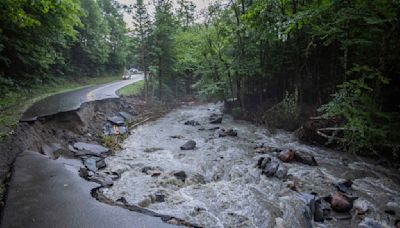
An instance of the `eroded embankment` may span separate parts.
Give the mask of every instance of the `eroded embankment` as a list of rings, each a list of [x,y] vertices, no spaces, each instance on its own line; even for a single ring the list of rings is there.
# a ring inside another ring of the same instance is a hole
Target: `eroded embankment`
[[[45,145],[57,144],[67,152],[68,145],[78,141],[90,142],[99,144],[101,140],[102,128],[107,119],[120,111],[124,111],[132,113],[136,112],[138,100],[133,98],[126,98],[122,99],[108,99],[100,101],[95,101],[83,104],[78,110],[60,113],[46,117],[40,118],[36,121],[30,122],[22,122],[18,124],[15,134],[0,143],[0,182],[4,187],[10,175],[12,165],[19,154],[26,150],[42,152]]]

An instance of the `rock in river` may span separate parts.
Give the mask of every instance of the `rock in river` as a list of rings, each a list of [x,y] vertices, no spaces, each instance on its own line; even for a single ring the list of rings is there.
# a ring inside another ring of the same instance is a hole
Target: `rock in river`
[[[216,113],[212,114],[209,118],[209,123],[214,124],[220,124],[222,122],[223,114],[214,114]]]
[[[193,150],[196,146],[196,142],[192,140],[190,140],[188,141],[179,148],[182,150]]]
[[[238,135],[236,130],[229,128],[231,129],[222,129],[224,128],[217,130],[216,133],[217,136],[220,137],[230,136],[235,137]]]
[[[353,183],[351,180],[343,180],[345,181],[341,181],[335,184],[335,188],[336,187],[338,191],[348,194],[349,194],[353,193],[351,191],[351,187]]]
[[[279,153],[278,157],[281,161],[286,162],[290,162],[294,159],[295,153],[292,149],[287,149],[283,150],[283,151]]]
[[[312,166],[317,166],[318,164],[314,157],[314,156],[309,155],[302,153],[298,151],[296,151],[294,155],[294,160],[298,162]]]
[[[339,192],[335,192],[337,193],[331,196],[325,197],[324,196],[324,200],[330,203],[333,210],[337,212],[349,212],[353,207],[353,201],[358,198],[356,197],[349,197]]]
[[[273,160],[269,157],[265,158],[263,157],[259,159],[257,166],[262,170],[262,174],[266,175],[267,177],[271,177],[275,174],[279,167],[279,163],[277,161]]]
[[[193,120],[188,120],[190,121],[187,121],[183,124],[187,125],[194,126],[198,126],[201,124],[197,121]]]
[[[178,179],[183,181],[184,183],[187,177],[186,173],[183,171],[177,171],[179,172],[175,172],[173,175]]]

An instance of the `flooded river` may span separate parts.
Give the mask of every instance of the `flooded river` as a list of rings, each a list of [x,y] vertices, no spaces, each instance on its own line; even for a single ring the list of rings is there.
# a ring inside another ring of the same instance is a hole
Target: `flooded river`
[[[123,150],[114,156],[107,158],[107,170],[120,173],[121,177],[112,187],[101,189],[104,196],[115,201],[124,197],[128,203],[141,206],[161,214],[170,215],[205,227],[356,227],[361,223],[368,227],[393,227],[400,214],[400,186],[398,182],[399,170],[395,171],[371,164],[357,157],[299,143],[291,134],[284,132],[270,133],[264,128],[240,121],[235,121],[229,116],[225,115],[221,124],[209,124],[210,114],[221,112],[222,104],[208,104],[196,106],[184,106],[155,121],[143,125],[135,129],[123,145]],[[336,193],[334,184],[347,179],[352,180],[351,194],[360,198],[354,201],[354,206],[350,213],[333,213],[323,222],[314,222],[307,213],[308,207],[306,197],[311,193],[321,197]],[[278,160],[274,152],[263,154],[257,153],[253,148],[262,143],[266,146],[283,149],[289,148],[315,157],[319,165],[311,166],[296,162],[284,163]],[[271,177],[264,176],[256,163],[262,157],[269,157],[280,164],[278,172],[282,174]],[[209,130],[217,126],[223,128],[233,128],[238,132],[238,137],[218,137],[218,130]],[[180,146],[189,140],[194,140],[197,147],[193,150],[181,150]],[[199,126],[183,125],[187,120],[199,121]],[[288,188],[288,183],[296,183],[297,192]]]

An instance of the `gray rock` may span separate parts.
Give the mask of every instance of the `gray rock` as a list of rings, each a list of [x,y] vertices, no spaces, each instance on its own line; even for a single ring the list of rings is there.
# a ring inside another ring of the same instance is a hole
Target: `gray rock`
[[[182,150],[193,150],[196,146],[196,142],[192,140],[187,141],[184,145],[183,145],[179,148]]]
[[[269,157],[263,157],[258,160],[257,166],[262,170],[262,174],[266,175],[268,177],[272,177],[277,171],[279,167],[279,163],[275,160],[273,160]]]
[[[236,137],[237,135],[237,131],[233,129],[226,129],[222,128],[218,130],[215,133],[217,137],[223,137],[227,136]]]
[[[106,155],[110,155],[111,153],[109,149],[104,147],[100,145],[95,144],[91,144],[82,142],[78,142],[73,145],[74,149],[78,150],[79,151],[84,153],[82,154],[90,155],[101,156]]]
[[[296,151],[294,156],[294,160],[298,162],[312,166],[317,166],[318,164],[314,157],[311,155],[306,154],[301,152]]]
[[[113,181],[111,177],[110,177],[104,173],[94,173],[94,175],[90,177],[89,176],[89,180],[100,184],[101,185],[105,187],[108,187],[113,185]]]
[[[391,211],[393,215],[394,212],[394,214],[399,216],[400,214],[400,204],[399,202],[391,201],[387,203],[384,207],[384,211],[386,212]]]
[[[179,171],[172,174],[178,179],[183,181],[184,183],[187,177],[186,173],[183,171]]]
[[[106,164],[103,158],[99,158],[99,157],[92,156],[92,157],[87,158],[83,160],[83,162],[87,169],[91,171],[95,172],[99,169],[103,168],[107,165]]]
[[[223,115],[224,114],[214,114],[216,113],[212,114],[209,118],[209,123],[214,124],[218,124],[222,123]]]
[[[351,187],[353,183],[351,180],[343,180],[345,181],[341,181],[335,184],[335,188],[336,187],[338,191],[348,194],[352,194],[352,190]]]
[[[154,194],[155,198],[155,202],[165,202],[165,195],[159,192],[157,192]]]
[[[135,117],[127,112],[122,111],[122,112],[117,113],[125,120],[129,123],[132,123],[135,119]]]
[[[194,126],[198,126],[201,124],[197,121],[193,120],[188,120],[190,121],[187,121],[183,124],[187,125]]]
[[[280,165],[277,170],[275,174],[276,177],[282,179],[286,177],[287,173],[287,168],[282,165]]]
[[[125,124],[125,119],[123,117],[119,116],[114,116],[107,119],[107,120],[113,124],[121,126]]]

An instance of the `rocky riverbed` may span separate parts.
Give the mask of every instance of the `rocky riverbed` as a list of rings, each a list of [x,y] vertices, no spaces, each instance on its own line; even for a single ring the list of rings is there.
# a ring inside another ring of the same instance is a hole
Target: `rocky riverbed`
[[[157,120],[143,125],[133,130],[123,145],[123,150],[116,155],[106,158],[106,172],[116,173],[121,177],[110,187],[105,187],[98,190],[102,198],[181,219],[189,224],[205,227],[391,227],[400,225],[400,196],[399,171],[376,165],[364,159],[339,152],[301,144],[290,133],[282,132],[271,134],[265,128],[234,120],[225,114],[220,122],[222,104],[207,104],[207,105],[185,106],[176,110]],[[183,223],[172,218],[169,223]]]

